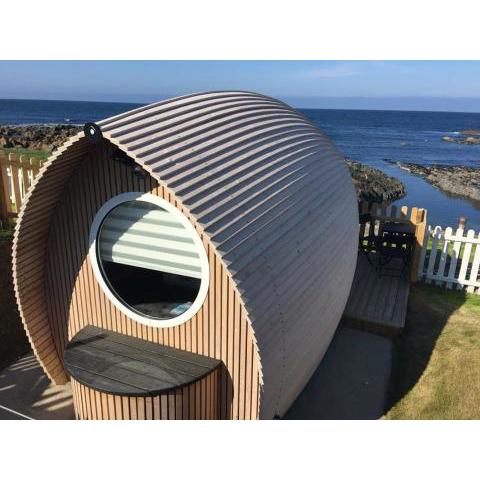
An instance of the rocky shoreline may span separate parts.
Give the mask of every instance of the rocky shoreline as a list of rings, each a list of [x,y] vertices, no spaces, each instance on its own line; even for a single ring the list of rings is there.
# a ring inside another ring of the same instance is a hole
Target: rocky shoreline
[[[399,180],[386,174],[377,169],[349,159],[345,159],[349,168],[356,191],[358,200],[380,203],[385,202],[389,203],[399,199],[406,195],[405,185]]]
[[[62,145],[69,137],[77,133],[82,127],[74,125],[29,125],[27,126],[0,126],[0,148],[16,148],[27,149],[51,152]]]
[[[398,162],[387,160],[410,173],[421,177],[440,190],[445,193],[475,201],[480,203],[480,168],[461,166],[451,166],[439,165],[423,166],[411,163]]]
[[[83,127],[75,125],[30,125],[26,126],[0,126],[0,148],[18,148],[51,152],[60,146],[71,136],[77,133]],[[357,193],[357,199],[372,202],[390,202],[405,196],[405,187],[400,181],[383,173],[379,170],[354,161],[350,159],[346,159]]]

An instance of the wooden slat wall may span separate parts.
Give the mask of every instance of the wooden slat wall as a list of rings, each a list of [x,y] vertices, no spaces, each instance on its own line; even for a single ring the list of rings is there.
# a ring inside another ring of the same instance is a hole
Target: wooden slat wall
[[[197,382],[161,395],[150,397],[129,397],[113,395],[99,392],[83,385],[73,379],[71,383],[73,395],[76,418],[83,420],[180,420],[184,419],[207,420],[219,419],[219,373],[218,369]]]
[[[12,254],[14,287],[20,314],[33,350],[38,360],[49,377],[52,381],[60,384],[65,383],[67,379],[49,326],[49,321],[47,313],[44,277],[44,264],[50,220],[55,210],[55,206],[62,192],[62,185],[70,176],[77,164],[85,145],[78,141],[80,136],[73,137],[57,151],[42,168],[35,180],[34,185],[26,195],[19,217],[15,231]],[[62,156],[62,161],[56,161],[59,156]]]
[[[209,259],[211,276],[209,292],[203,307],[191,320],[179,326],[168,328],[155,328],[146,326],[129,319],[111,303],[95,280],[88,256],[88,240],[91,223],[97,211],[109,198],[127,191],[150,192],[163,198],[178,206],[175,199],[149,175],[144,178],[136,176],[131,167],[110,159],[112,146],[105,142],[85,158],[66,186],[51,224],[46,261],[45,284],[49,322],[58,355],[62,358],[66,342],[82,328],[89,324],[189,351],[221,359],[225,365],[220,375],[219,388],[219,418],[258,418],[259,406],[259,363],[251,327],[237,292],[222,263],[207,240],[203,238]]]

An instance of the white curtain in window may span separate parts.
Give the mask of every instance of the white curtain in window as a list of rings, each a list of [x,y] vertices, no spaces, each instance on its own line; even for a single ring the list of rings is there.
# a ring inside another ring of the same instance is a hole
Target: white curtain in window
[[[155,205],[141,201],[130,201],[122,204],[113,209],[106,217],[101,227],[98,241],[100,256],[102,260],[196,278],[201,278],[201,268],[200,257],[195,244],[189,233],[181,223],[170,213]]]

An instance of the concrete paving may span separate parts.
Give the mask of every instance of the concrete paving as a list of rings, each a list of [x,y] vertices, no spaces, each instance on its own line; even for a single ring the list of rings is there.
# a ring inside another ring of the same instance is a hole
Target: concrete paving
[[[322,361],[304,390],[297,399],[285,416],[284,419],[379,419],[384,413],[391,368],[392,343],[389,339],[368,333],[355,330],[341,326],[337,331]]]
[[[306,387],[284,418],[289,419],[379,419],[383,414],[390,373],[392,346],[391,341],[383,337],[340,326],[321,364],[317,369]],[[23,415],[35,419],[74,419],[74,413],[70,385],[53,386],[32,354],[22,358],[0,373],[0,419],[24,419]]]
[[[0,420],[29,418],[50,420],[57,419],[63,420],[74,419],[74,411],[70,384],[62,386],[54,386],[46,376],[32,353],[20,359],[9,367],[0,372]]]

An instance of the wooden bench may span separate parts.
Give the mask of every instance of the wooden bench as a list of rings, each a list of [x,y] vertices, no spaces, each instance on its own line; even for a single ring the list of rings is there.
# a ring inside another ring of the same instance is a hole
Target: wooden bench
[[[202,380],[214,374],[221,364],[219,360],[169,347],[92,326],[87,326],[77,333],[67,345],[64,355],[65,368],[73,380],[88,390],[121,397],[160,397],[174,394],[182,397],[190,395],[187,391],[190,386],[199,385]],[[211,385],[211,397],[215,397],[216,385]],[[209,398],[209,402],[217,402],[217,398]],[[219,378],[216,374],[213,378]]]

